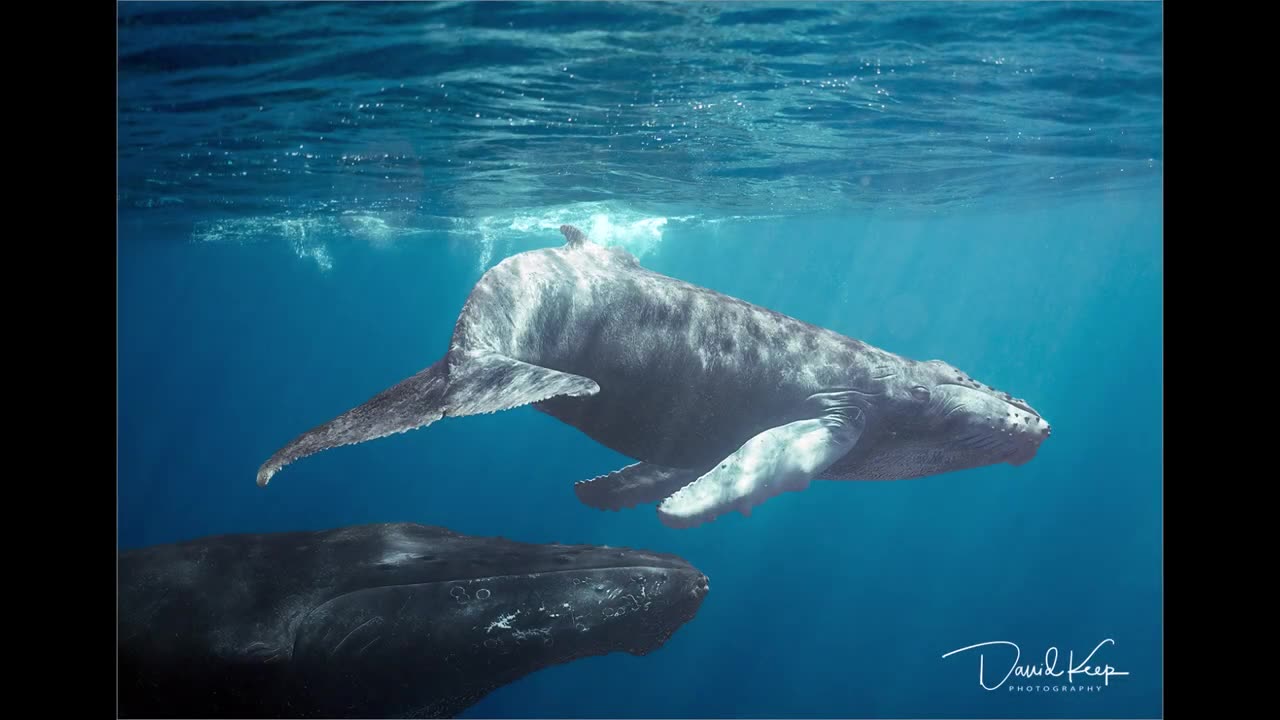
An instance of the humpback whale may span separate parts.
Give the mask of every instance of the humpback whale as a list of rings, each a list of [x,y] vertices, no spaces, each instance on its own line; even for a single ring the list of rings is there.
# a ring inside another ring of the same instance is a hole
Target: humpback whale
[[[424,427],[443,418],[491,413],[529,405],[574,427],[596,441],[637,462],[574,486],[580,501],[595,508],[614,509],[659,501],[658,516],[669,527],[689,528],[735,510],[748,516],[755,506],[783,492],[805,489],[813,479],[882,480],[913,478],[1002,463],[1021,465],[1032,459],[1052,428],[1027,402],[985,384],[942,360],[916,361],[754,304],[645,269],[624,249],[592,243],[579,228],[564,225],[564,245],[515,254],[484,273],[465,301],[443,358],[364,403],[298,436],[271,456],[258,470],[257,483],[264,487],[283,466],[323,450]]]
[[[494,537],[467,536],[439,527],[397,523],[355,526],[324,531],[224,535],[119,552],[118,684],[120,717],[451,717],[493,690],[541,668],[618,650],[642,656],[662,646],[679,627],[694,617],[709,589],[706,577],[680,557],[637,550],[583,545],[527,544]]]

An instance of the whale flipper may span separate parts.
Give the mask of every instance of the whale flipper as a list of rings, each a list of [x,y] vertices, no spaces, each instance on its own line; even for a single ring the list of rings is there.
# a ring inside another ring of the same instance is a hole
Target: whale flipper
[[[665,525],[676,528],[692,527],[734,510],[748,516],[753,507],[783,492],[805,489],[814,477],[851,450],[856,444],[865,425],[865,415],[855,408],[851,415],[804,419],[769,429],[751,438],[738,450],[697,480],[677,491],[658,506],[659,517]]]
[[[365,403],[299,436],[279,450],[259,468],[256,484],[263,487],[284,466],[304,457],[336,447],[359,443],[426,426],[446,416],[459,417],[507,410],[559,396],[580,397],[599,393],[599,386],[591,379],[527,363],[493,352],[453,353],[430,367],[383,391]]]
[[[619,510],[662,500],[699,477],[706,470],[694,470],[671,468],[649,463],[639,462],[602,476],[576,483],[574,489],[580,501],[589,506],[603,510]]]

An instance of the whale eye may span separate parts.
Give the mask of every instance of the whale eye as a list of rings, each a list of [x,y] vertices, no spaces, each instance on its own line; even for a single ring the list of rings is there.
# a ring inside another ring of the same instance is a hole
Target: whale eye
[[[920,400],[928,400],[931,395],[928,388],[920,385],[918,385],[911,388],[910,393],[916,398]]]

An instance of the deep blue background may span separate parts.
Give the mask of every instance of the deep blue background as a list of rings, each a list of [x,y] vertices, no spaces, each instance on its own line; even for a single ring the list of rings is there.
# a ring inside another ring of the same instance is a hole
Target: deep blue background
[[[123,224],[119,261],[119,545],[123,548],[226,532],[284,530],[401,520],[526,540],[637,546],[681,554],[710,576],[712,589],[699,615],[651,657],[606,656],[542,671],[491,694],[468,716],[1148,717],[1162,714],[1162,196],[1153,190],[1023,209],[908,220],[871,214],[670,229],[645,265],[843,332],[912,358],[944,358],[981,380],[1025,398],[1053,424],[1054,433],[1033,462],[888,483],[825,482],[769,501],[748,518],[733,514],[693,530],[662,527],[650,506],[606,514],[578,504],[571,485],[630,462],[531,408],[439,423],[425,430],[323,453],[290,466],[265,490],[254,484],[255,468],[283,442],[436,360],[445,350],[456,314],[478,275],[476,247],[428,236],[378,249],[357,241],[332,243],[333,269],[326,273],[281,245],[178,244]],[[1103,692],[1079,695],[988,693],[977,686],[977,657],[941,657],[942,653],[989,639],[1017,642],[1026,662],[1037,662],[1048,646],[1085,654],[1106,637],[1116,641],[1097,656],[1123,672]],[[562,238],[545,230],[512,249],[557,245]]]

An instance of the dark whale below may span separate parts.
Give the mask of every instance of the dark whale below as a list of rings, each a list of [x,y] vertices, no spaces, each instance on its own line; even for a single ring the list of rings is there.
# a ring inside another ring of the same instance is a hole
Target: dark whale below
[[[612,510],[658,500],[660,520],[672,527],[691,527],[733,510],[748,514],[753,507],[782,492],[803,489],[814,479],[885,480],[921,477],[999,463],[1024,464],[1034,457],[1051,427],[1028,403],[984,384],[946,362],[912,360],[782,314],[645,269],[628,252],[591,243],[579,229],[566,225],[564,246],[520,253],[502,261],[478,280],[459,315],[447,354],[434,364],[349,411],[295,438],[262,464],[256,480],[263,486],[286,464],[321,451],[426,426],[442,418],[490,413],[531,404],[638,462],[576,486],[578,497],[588,505]]]
[[[694,617],[708,591],[707,577],[678,556],[628,549],[581,545],[527,544],[499,538],[462,535],[442,528],[408,524],[374,524],[314,532],[226,535],[119,552],[118,688],[120,717],[451,717],[493,690],[541,668],[616,651],[644,655],[662,646],[679,627]]]

